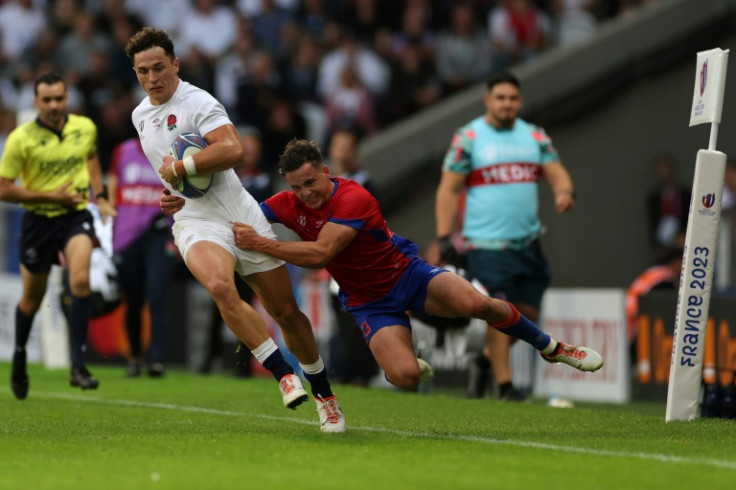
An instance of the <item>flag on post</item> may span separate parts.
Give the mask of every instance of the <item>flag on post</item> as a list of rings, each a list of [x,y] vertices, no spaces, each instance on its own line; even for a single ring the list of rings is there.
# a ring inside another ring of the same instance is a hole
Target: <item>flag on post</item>
[[[690,121],[690,126],[706,123],[720,124],[725,88],[726,71],[729,51],[718,48],[697,53],[697,66],[695,78],[693,102]]]

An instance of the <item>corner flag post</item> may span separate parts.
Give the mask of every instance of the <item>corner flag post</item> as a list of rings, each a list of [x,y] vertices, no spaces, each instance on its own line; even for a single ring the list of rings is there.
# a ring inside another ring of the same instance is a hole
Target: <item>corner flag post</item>
[[[711,130],[708,150],[698,150],[684,251],[677,306],[666,410],[666,421],[695,419],[698,413],[698,402],[702,372],[703,353],[716,254],[716,244],[721,207],[726,161],[726,155],[716,150],[718,128],[721,118],[729,51],[718,48],[697,53],[697,59],[694,94],[690,126],[705,123],[711,123]]]

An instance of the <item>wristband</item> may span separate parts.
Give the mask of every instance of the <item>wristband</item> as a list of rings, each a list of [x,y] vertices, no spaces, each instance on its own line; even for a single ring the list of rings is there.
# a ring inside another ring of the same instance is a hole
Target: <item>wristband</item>
[[[107,200],[109,198],[108,193],[108,189],[106,185],[103,185],[102,191],[99,191],[101,192],[95,194],[95,200],[102,198],[106,199]]]
[[[562,191],[558,194],[567,194],[571,196],[572,198],[572,199],[576,200],[576,194],[574,190],[564,190],[566,191]]]
[[[177,161],[173,161],[171,166],[173,175],[176,177],[179,177],[176,170],[176,165]]]
[[[196,170],[195,163],[192,156],[187,156],[182,160],[185,170],[185,174],[188,175],[195,175],[197,174]]]

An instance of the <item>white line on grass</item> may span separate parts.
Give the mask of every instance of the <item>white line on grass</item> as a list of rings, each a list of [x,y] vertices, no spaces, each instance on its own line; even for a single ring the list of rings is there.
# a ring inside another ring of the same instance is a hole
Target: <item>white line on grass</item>
[[[459,441],[532,448],[563,452],[619,458],[628,458],[659,461],[667,463],[679,463],[699,465],[736,470],[736,462],[711,459],[685,457],[653,453],[604,450],[573,446],[565,446],[532,441],[509,440],[458,434],[441,434],[400,430],[378,427],[363,427],[350,427],[350,430],[383,433],[420,438]],[[283,421],[305,425],[317,425],[317,422],[288,417],[230,411],[192,406],[162,403],[125,400],[107,400],[95,397],[56,393],[38,393],[33,396],[46,396],[55,398],[93,402],[114,405],[130,406],[227,416],[255,417],[272,420]]]

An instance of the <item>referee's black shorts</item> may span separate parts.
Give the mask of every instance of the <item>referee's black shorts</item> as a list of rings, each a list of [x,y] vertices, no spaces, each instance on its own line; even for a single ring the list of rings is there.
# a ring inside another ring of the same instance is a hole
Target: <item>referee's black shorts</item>
[[[19,247],[20,263],[28,269],[31,273],[40,274],[48,273],[53,264],[59,264],[59,252],[63,251],[68,241],[74,236],[80,234],[88,235],[94,242],[96,237],[94,230],[93,218],[90,212],[85,209],[53,217],[48,217],[26,211],[22,217]]]

